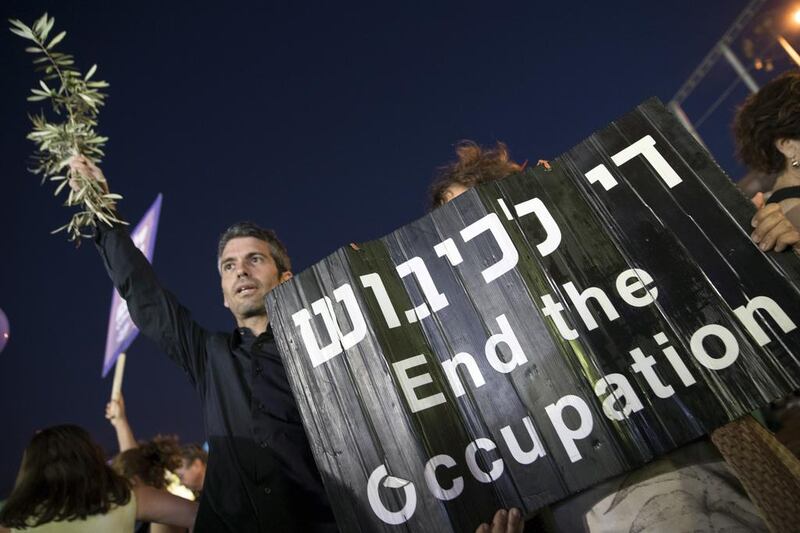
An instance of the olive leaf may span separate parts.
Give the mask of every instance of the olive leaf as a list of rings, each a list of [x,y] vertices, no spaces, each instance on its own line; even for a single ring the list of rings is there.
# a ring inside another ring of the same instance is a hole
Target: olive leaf
[[[57,197],[64,189],[68,190],[65,206],[82,206],[82,210],[74,214],[69,223],[52,232],[67,231],[71,242],[91,235],[90,229],[97,225],[98,220],[110,225],[114,223],[128,224],[116,217],[115,204],[122,197],[109,192],[105,184],[81,175],[68,167],[72,156],[81,155],[93,162],[100,162],[104,155],[103,148],[109,139],[96,133],[98,113],[108,95],[100,91],[110,85],[105,81],[92,79],[98,68],[94,64],[84,76],[74,66],[74,56],[53,50],[66,37],[66,31],[62,31],[47,41],[55,21],[46,13],[29,26],[16,19],[10,19],[12,33],[33,43],[24,50],[34,55],[35,70],[44,74],[26,100],[34,102],[48,101],[56,119],[52,121],[42,112],[29,116],[34,129],[26,136],[37,145],[33,157],[36,166],[29,171],[42,177],[42,183],[47,180],[59,182],[54,193]]]

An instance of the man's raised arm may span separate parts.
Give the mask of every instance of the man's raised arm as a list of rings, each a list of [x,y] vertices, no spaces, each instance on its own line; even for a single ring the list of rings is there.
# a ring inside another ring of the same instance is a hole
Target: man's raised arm
[[[175,296],[161,286],[150,263],[132,241],[125,227],[121,225],[110,226],[98,221],[95,242],[114,286],[126,302],[132,320],[145,336],[151,339],[174,360],[184,368],[196,386],[201,382],[205,366],[206,350],[205,344],[207,333],[192,319],[188,310],[180,304]],[[108,190],[107,183],[102,171],[88,159],[82,156],[75,156],[70,162],[71,170],[101,183],[104,189]],[[75,186],[72,180],[69,185]]]

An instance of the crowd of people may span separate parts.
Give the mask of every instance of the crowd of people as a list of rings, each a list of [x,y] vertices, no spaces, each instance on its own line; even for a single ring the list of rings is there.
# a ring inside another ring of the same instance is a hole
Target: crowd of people
[[[120,451],[110,460],[84,429],[66,424],[37,431],[25,449],[16,484],[0,511],[0,531],[68,532],[133,531],[146,526],[151,531],[245,532],[254,531],[335,532],[338,528],[307,439],[275,341],[264,304],[266,293],[292,276],[290,255],[275,233],[246,221],[227,228],[218,242],[218,264],[224,305],[232,312],[237,328],[231,333],[213,333],[199,326],[173,294],[162,287],[152,267],[132,242],[123,226],[99,225],[94,241],[112,281],[124,299],[136,325],[185,371],[199,394],[211,454],[196,445],[181,446],[174,437],[157,436],[148,441],[137,441],[127,419],[123,397],[112,399],[105,412],[116,432]],[[708,438],[678,449],[642,468],[606,482],[542,510],[525,524],[519,509],[500,509],[477,529],[481,532],[559,531],[708,530],[751,531],[767,530],[769,522],[750,485],[744,484]],[[741,159],[752,168],[775,176],[774,186],[753,196],[752,239],[762,250],[780,252],[800,247],[800,73],[789,71],[747,99],[737,115],[734,129]],[[456,160],[440,169],[431,189],[431,209],[445,204],[476,185],[522,171],[526,165],[515,162],[502,142],[487,149],[467,140],[456,145]],[[109,187],[100,169],[88,157],[74,156],[70,163],[71,172],[97,181],[106,191]]]

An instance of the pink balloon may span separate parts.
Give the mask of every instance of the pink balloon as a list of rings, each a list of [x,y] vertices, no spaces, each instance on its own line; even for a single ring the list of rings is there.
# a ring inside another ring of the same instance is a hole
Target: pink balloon
[[[8,319],[5,313],[0,308],[0,352],[2,352],[8,342],[10,334],[10,327]]]

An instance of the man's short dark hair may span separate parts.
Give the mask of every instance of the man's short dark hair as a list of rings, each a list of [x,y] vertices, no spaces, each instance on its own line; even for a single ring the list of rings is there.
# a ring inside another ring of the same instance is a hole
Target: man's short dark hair
[[[180,451],[180,455],[187,465],[191,465],[196,460],[200,460],[203,464],[207,464],[208,460],[208,453],[200,446],[196,444],[188,444],[183,446]]]
[[[286,248],[273,230],[262,228],[254,223],[253,222],[238,222],[229,227],[220,237],[218,245],[218,263],[222,258],[222,254],[227,243],[234,238],[251,237],[264,241],[269,245],[271,255],[276,265],[279,275],[291,270],[291,262]]]
[[[523,166],[510,159],[508,148],[503,142],[497,142],[494,148],[483,147],[470,140],[463,140],[458,143],[455,148],[457,159],[439,168],[430,190],[430,208],[434,208],[446,203],[445,192],[451,185],[460,184],[467,188],[471,188],[482,183],[499,179],[522,170]]]
[[[768,83],[756,93],[749,96],[737,113],[734,123],[734,130],[739,158],[749,167],[768,174],[782,172],[786,167],[787,159],[776,147],[774,142],[779,139],[800,139],[800,72],[794,70],[785,73]]]

